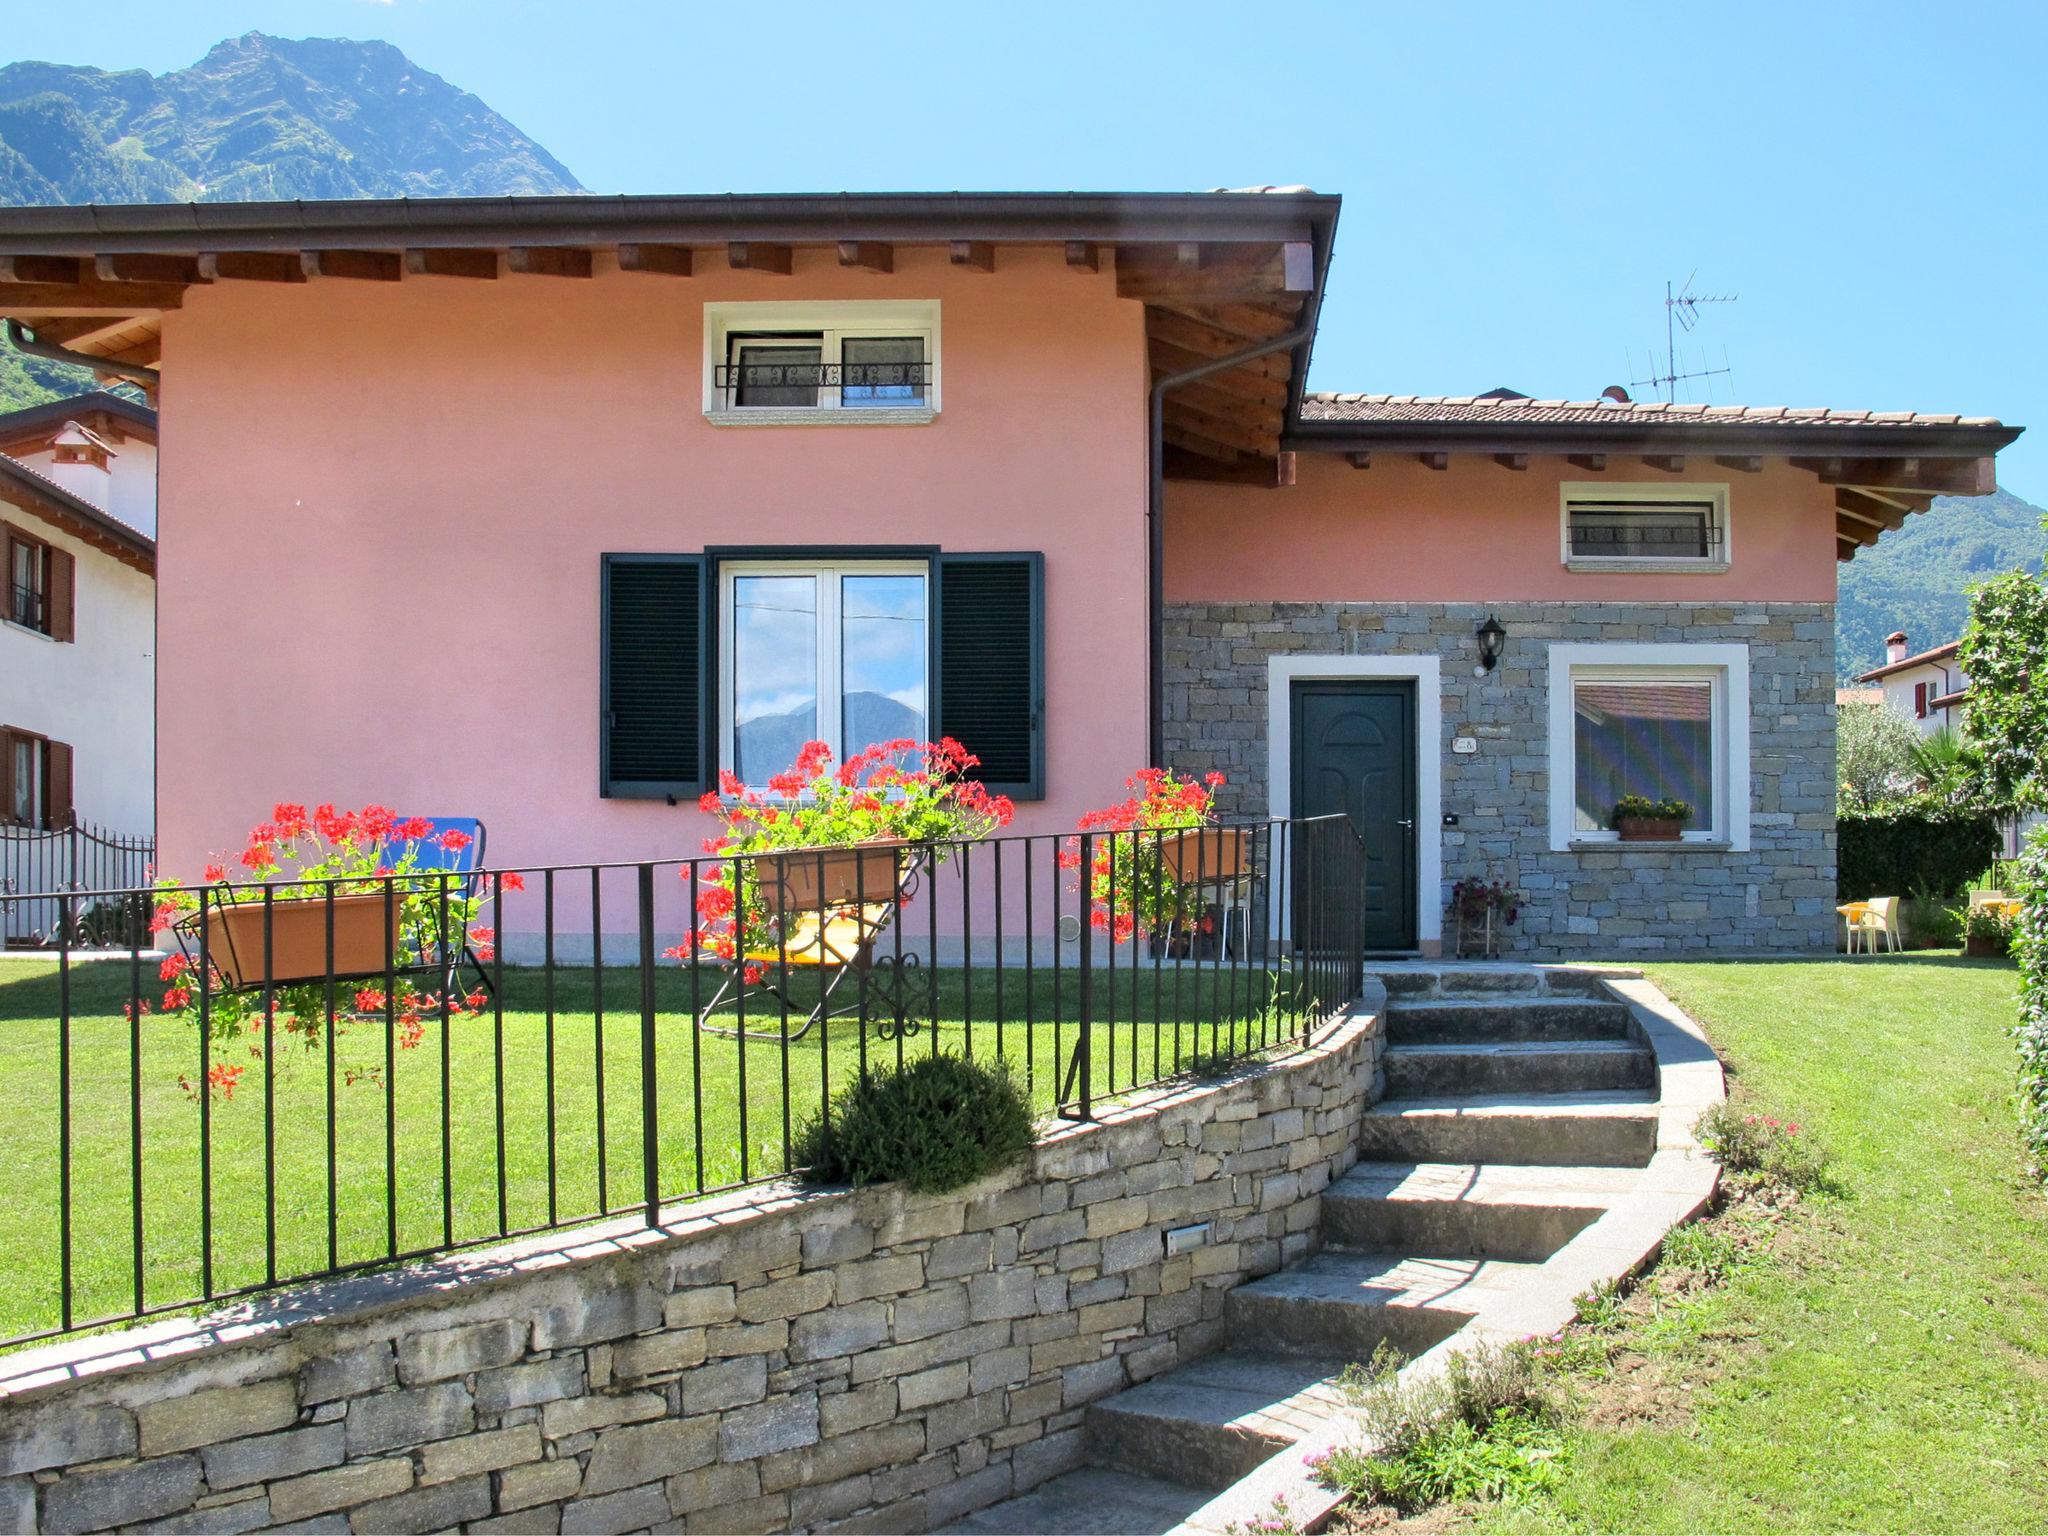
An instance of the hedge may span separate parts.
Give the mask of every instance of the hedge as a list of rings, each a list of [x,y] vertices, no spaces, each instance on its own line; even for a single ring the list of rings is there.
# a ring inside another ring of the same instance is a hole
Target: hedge
[[[1838,822],[1838,899],[1855,902],[1889,894],[1908,898],[1922,889],[1945,897],[1959,893],[1990,866],[2003,845],[1998,824],[1991,816],[1959,814],[1940,817],[1904,813],[1841,818]]]
[[[2033,1172],[2048,1178],[2048,829],[2034,832],[2023,857],[2020,892],[2023,905],[2013,947],[2021,968],[2019,1021],[2012,1031],[2020,1054],[2018,1101],[2022,1133]]]

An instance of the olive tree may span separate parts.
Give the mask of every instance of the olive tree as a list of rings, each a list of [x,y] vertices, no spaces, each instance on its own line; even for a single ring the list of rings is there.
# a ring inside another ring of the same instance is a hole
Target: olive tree
[[[1837,727],[1838,815],[1864,814],[1912,792],[1916,778],[1913,754],[1919,738],[1913,726],[1895,711],[1882,703],[1848,702],[1839,707]]]

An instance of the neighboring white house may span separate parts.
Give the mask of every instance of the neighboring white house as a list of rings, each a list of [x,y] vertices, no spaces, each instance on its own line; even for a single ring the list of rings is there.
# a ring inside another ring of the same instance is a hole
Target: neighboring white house
[[[5,581],[0,587],[0,825],[55,828],[76,820],[130,836],[150,835],[154,829],[155,413],[120,396],[99,393],[0,415],[0,542]]]
[[[1881,686],[1884,703],[1914,724],[1923,735],[1931,735],[1944,727],[1961,728],[1961,707],[1969,682],[1956,663],[1959,642],[1951,642],[1917,654],[1909,653],[1908,636],[1901,630],[1886,637],[1887,663],[1861,675],[1858,682]]]

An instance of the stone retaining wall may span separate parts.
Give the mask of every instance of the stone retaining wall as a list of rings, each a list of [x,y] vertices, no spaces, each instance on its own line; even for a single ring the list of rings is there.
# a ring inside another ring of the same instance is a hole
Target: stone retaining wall
[[[1378,1092],[1379,1010],[1359,1009],[1308,1050],[1267,1067],[1053,1129],[1027,1166],[951,1196],[911,1196],[898,1187],[807,1193],[783,1185],[677,1209],[658,1231],[622,1224],[376,1277],[329,1283],[206,1321],[174,1321],[0,1359],[0,1530],[84,1531],[146,1523],[154,1530],[563,1531],[925,1530],[1077,1465],[1084,1405],[1219,1345],[1225,1291],[1303,1257],[1317,1242],[1321,1190],[1356,1159],[1357,1122]],[[1166,1230],[1207,1222],[1208,1242],[1168,1258]]]
[[[1223,771],[1229,779],[1219,802],[1232,814],[1267,814],[1269,657],[1434,655],[1440,659],[1442,811],[1459,819],[1442,831],[1442,869],[1420,871],[1428,897],[1442,903],[1459,878],[1506,879],[1527,897],[1513,945],[1522,954],[1579,958],[1677,951],[1825,951],[1835,945],[1835,653],[1833,604],[1525,603],[1169,603],[1165,614],[1166,757],[1183,772]],[[1557,642],[1739,642],[1749,647],[1750,848],[1636,845],[1554,851],[1549,836],[1549,646]],[[1498,669],[1475,678],[1475,627],[1495,615],[1509,634]],[[1477,744],[1469,755],[1450,750],[1460,736]]]

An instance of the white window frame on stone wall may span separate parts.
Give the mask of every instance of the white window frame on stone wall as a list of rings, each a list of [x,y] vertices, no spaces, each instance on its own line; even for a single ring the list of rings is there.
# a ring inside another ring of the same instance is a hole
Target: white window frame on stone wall
[[[1703,483],[1567,481],[1560,485],[1561,561],[1568,570],[1589,572],[1716,573],[1730,569],[1733,532],[1730,510],[1730,486],[1725,483]],[[1572,516],[1575,509],[1589,503],[1604,503],[1709,505],[1712,531],[1717,537],[1718,549],[1705,556],[1592,556],[1573,553]]]
[[[1715,826],[1686,829],[1682,846],[1746,851],[1750,848],[1749,647],[1739,643],[1567,643],[1552,644],[1548,658],[1550,792],[1550,845],[1553,851],[1621,845],[1615,832],[1577,830],[1574,684],[1578,681],[1709,681],[1713,691],[1712,720]]]
[[[799,302],[717,302],[704,305],[703,405],[705,417],[715,425],[918,425],[935,421],[941,406],[941,350],[940,303],[936,300],[839,300]],[[823,364],[838,365],[845,339],[922,339],[930,374],[923,401],[914,404],[844,405],[838,387],[821,387],[815,406],[727,406],[718,385],[719,369],[729,363],[734,336],[747,336],[770,342],[776,334],[803,335],[819,347]]]

